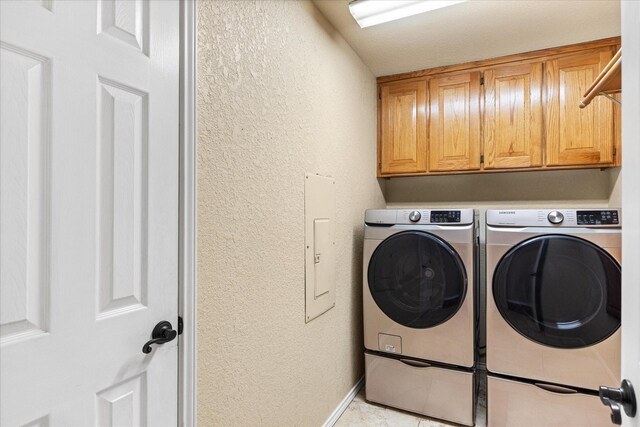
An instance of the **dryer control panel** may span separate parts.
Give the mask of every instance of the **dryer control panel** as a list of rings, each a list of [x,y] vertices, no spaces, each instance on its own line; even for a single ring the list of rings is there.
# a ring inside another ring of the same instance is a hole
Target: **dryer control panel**
[[[487,210],[486,222],[488,226],[529,227],[552,227],[556,228],[563,227],[609,228],[621,228],[621,209],[597,209],[591,208],[589,209],[507,209],[502,210],[490,209]]]
[[[577,210],[577,225],[608,225],[619,224],[618,211],[616,210]]]

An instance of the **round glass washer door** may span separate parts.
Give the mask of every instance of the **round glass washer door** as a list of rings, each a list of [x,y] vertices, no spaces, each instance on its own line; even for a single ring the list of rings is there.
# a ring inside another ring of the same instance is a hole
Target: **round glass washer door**
[[[606,251],[590,242],[577,237],[564,235],[545,235],[529,239],[515,246],[505,254],[496,267],[493,279],[493,294],[496,305],[503,318],[520,334],[540,344],[558,348],[580,348],[590,346],[606,339],[620,327],[621,287],[621,268],[615,259]]]
[[[467,287],[467,274],[461,259],[455,250],[448,244],[437,236],[421,231],[407,231],[392,235],[378,245],[371,257],[368,268],[368,283],[371,294],[378,307],[391,319],[404,326],[414,328],[430,328],[446,322],[459,310],[465,298]]]

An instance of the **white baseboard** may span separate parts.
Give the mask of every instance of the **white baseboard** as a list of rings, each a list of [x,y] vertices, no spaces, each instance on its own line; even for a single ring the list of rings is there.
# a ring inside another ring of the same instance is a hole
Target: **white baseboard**
[[[362,388],[364,385],[364,376],[359,379],[359,380],[348,393],[325,422],[322,427],[333,427],[343,413]]]

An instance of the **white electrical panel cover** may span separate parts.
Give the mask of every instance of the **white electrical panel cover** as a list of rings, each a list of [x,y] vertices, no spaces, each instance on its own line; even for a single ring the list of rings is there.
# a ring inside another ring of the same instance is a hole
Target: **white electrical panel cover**
[[[305,177],[305,249],[306,323],[324,313],[335,306],[335,182],[333,178],[307,173]]]

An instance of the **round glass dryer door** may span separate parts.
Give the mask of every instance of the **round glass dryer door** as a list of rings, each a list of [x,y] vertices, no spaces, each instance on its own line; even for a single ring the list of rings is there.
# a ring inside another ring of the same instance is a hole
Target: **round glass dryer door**
[[[378,245],[371,258],[368,268],[368,282],[371,295],[378,306],[389,318],[402,325],[413,328],[430,328],[445,322],[455,314],[463,303],[467,287],[467,275],[461,259],[452,247],[438,237],[426,232],[416,231],[406,231],[389,237]]]
[[[544,345],[560,348],[580,348],[595,344],[611,336],[620,327],[621,287],[621,268],[613,257],[601,248],[583,239],[565,235],[546,235],[529,239],[517,245],[504,255],[498,264],[493,277],[493,294],[495,303],[503,318],[516,330],[527,338]]]

